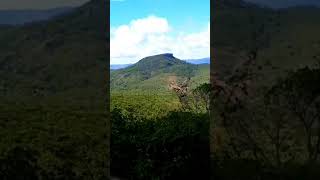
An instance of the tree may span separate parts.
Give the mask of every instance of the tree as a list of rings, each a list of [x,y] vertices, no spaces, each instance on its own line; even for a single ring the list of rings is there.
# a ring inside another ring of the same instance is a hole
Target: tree
[[[180,83],[180,84],[174,81],[171,81],[169,85],[169,89],[173,90],[176,94],[178,97],[183,109],[186,110],[186,109],[190,109],[190,106],[188,102],[188,98],[190,77],[189,77],[182,83]]]
[[[286,107],[296,118],[304,129],[305,142],[305,146],[308,154],[307,159],[308,163],[314,163],[318,158],[320,146],[320,86],[318,82],[320,81],[320,68],[312,69],[308,68],[310,67],[305,67],[289,74],[287,78],[279,81],[277,85],[272,88],[269,92],[269,96],[273,95],[273,98],[277,98],[278,101],[283,100],[285,103]]]

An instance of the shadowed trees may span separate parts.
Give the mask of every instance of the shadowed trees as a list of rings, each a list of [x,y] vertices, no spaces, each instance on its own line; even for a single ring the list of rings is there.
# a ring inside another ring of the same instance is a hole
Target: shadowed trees
[[[214,31],[220,33],[213,42],[213,46],[228,46],[225,48],[236,49],[229,52],[240,56],[237,66],[232,67],[228,74],[223,70],[219,70],[221,62],[229,59],[219,56],[220,52],[213,52],[213,59],[211,76],[210,127],[210,148],[213,167],[213,178],[222,179],[290,179],[295,177],[305,177],[318,174],[313,169],[319,166],[319,104],[317,81],[319,68],[314,66],[295,70],[288,74],[286,71],[281,72],[281,76],[273,75],[266,73],[268,68],[275,70],[275,67],[265,54],[270,51],[271,46],[279,41],[271,38],[284,30],[280,21],[281,13],[261,8],[262,9],[249,7],[240,7],[242,14],[239,9],[232,7],[224,7],[223,10],[235,11],[239,13],[236,18],[221,9],[215,8],[215,22],[230,26],[236,21],[247,22],[246,27],[247,32],[243,33],[240,26],[235,34],[230,33],[230,37],[223,36],[220,24],[216,25]],[[289,44],[289,53],[297,55],[301,50]],[[277,77],[278,81],[266,81],[271,78],[265,76]],[[218,19],[222,17],[233,18],[233,22],[228,19]],[[237,39],[245,38],[239,45]],[[283,56],[275,57],[282,61]],[[229,38],[238,35],[235,39]],[[240,172],[235,169],[244,169]],[[269,62],[263,65],[263,61]],[[227,13],[222,16],[218,14]]]

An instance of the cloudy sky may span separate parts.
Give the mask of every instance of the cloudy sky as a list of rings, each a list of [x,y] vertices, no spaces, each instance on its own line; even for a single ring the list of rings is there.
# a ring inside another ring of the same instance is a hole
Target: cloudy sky
[[[6,10],[11,9],[9,10],[18,9],[48,9],[57,7],[70,6],[78,6],[87,2],[90,0],[0,0],[0,10]]]
[[[210,0],[204,0],[198,1],[194,0],[186,2],[185,0],[111,0],[111,38],[110,42],[111,64],[123,64],[134,63],[147,56],[164,53],[173,53],[175,57],[182,59],[193,59],[210,57],[210,27],[209,23],[210,17]]]

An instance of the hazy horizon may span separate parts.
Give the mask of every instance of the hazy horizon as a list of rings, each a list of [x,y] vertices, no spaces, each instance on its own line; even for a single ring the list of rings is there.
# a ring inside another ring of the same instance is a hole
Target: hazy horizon
[[[320,6],[320,0],[243,0],[245,1],[254,3],[273,8],[286,8],[294,6],[296,6],[311,5]]]
[[[0,3],[0,11],[11,10],[46,10],[58,8],[69,7],[76,7],[86,3],[90,1],[91,0],[1,0]]]
[[[178,59],[185,61],[196,60],[200,60],[210,58],[210,56],[206,57],[199,58],[183,59],[180,58],[175,56],[175,54],[172,55]],[[131,65],[136,63],[140,61],[141,60],[140,58],[137,62],[131,63],[123,63],[115,64],[111,62],[110,61],[110,66],[113,65]],[[166,54],[164,53],[159,53],[161,54],[157,54],[149,55],[142,58],[158,55],[163,54]]]

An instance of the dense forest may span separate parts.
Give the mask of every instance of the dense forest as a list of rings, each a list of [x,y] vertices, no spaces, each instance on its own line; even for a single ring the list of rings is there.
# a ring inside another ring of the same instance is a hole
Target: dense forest
[[[106,13],[107,3],[103,0],[93,0],[81,6],[45,21],[29,23],[23,25],[11,26],[4,25],[0,27],[0,129],[1,136],[0,141],[0,178],[5,180],[20,179],[32,180],[41,179],[107,179],[109,175],[109,119],[106,90],[108,86],[106,82],[109,76],[106,66]]]
[[[209,175],[209,116],[208,112],[209,100],[207,93],[209,90],[209,64],[196,65],[190,64],[175,58],[172,54],[161,54],[144,58],[137,63],[129,67],[111,72],[111,118],[112,122],[111,149],[111,175],[129,179],[179,179],[181,178],[208,179]]]
[[[320,166],[319,152],[320,144],[320,118],[319,99],[320,95],[319,82],[320,74],[319,58],[320,52],[319,33],[320,27],[316,17],[320,17],[319,9],[315,7],[298,7],[275,10],[235,0],[215,0],[213,34],[220,34],[213,41],[215,51],[212,66],[211,93],[210,142],[212,177],[216,179],[299,179],[318,179],[320,175],[318,170]]]

